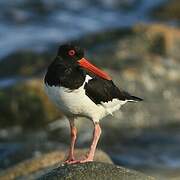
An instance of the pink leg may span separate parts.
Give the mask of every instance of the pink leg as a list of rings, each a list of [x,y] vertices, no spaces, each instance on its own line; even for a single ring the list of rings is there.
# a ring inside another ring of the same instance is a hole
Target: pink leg
[[[77,130],[74,123],[74,120],[69,120],[71,133],[71,142],[68,156],[65,162],[66,163],[70,163],[68,164],[75,163],[76,162],[74,156],[74,147],[76,140],[77,134]]]
[[[101,134],[101,129],[99,124],[97,123],[95,123],[94,127],[93,140],[89,151],[88,154],[87,154],[85,159],[78,161],[81,163],[93,161],[96,148],[97,144]]]

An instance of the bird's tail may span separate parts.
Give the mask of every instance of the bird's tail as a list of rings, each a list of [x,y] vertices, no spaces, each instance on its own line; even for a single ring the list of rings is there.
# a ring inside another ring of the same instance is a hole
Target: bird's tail
[[[121,91],[121,96],[123,96],[125,100],[129,101],[130,102],[134,102],[143,101],[143,99],[132,95],[129,93],[125,91]]]
[[[143,101],[143,99],[135,96],[130,96],[130,98],[128,98],[128,101],[133,102]]]

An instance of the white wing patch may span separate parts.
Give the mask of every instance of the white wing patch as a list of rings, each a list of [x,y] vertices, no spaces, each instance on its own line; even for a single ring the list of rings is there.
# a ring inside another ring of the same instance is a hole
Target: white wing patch
[[[86,75],[85,82],[84,80],[83,87],[85,84],[86,83],[93,78],[88,75]]]
[[[101,104],[109,114],[114,115],[112,113],[120,109],[120,107],[126,103],[128,101],[124,100],[126,101],[122,101],[120,100],[116,98],[111,101],[105,102],[101,102]]]

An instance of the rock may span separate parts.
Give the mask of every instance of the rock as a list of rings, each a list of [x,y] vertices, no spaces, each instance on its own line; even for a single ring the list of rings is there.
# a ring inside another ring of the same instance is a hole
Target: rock
[[[1,78],[15,76],[27,77],[31,77],[34,75],[38,75],[43,73],[52,58],[52,54],[51,56],[50,53],[44,52],[45,53],[41,53],[30,51],[20,51],[13,54],[11,54],[7,57],[1,60],[0,63],[0,76]]]
[[[28,179],[31,177],[32,179],[36,178],[41,175],[54,168],[58,167],[60,163],[62,163],[66,156],[66,153],[62,151],[52,151],[54,152],[47,153],[39,157],[24,161],[25,162],[20,163],[13,167],[6,170],[2,173],[0,173],[0,179],[6,180],[7,178],[8,180],[21,178],[22,179]],[[108,155],[102,151],[101,150],[97,150],[95,156],[95,161],[104,162],[112,164],[112,162]],[[80,150],[76,150],[75,153],[76,157],[79,157],[83,155],[88,150],[86,149],[78,149]]]
[[[122,144],[130,137],[134,143],[134,136],[137,137],[136,133],[132,133],[134,129],[140,134],[148,128],[162,127],[172,125],[178,127],[180,120],[179,101],[180,93],[179,89],[180,75],[179,51],[178,53],[179,45],[179,30],[176,28],[171,28],[166,25],[138,25],[132,28],[107,32],[90,36],[83,40],[78,41],[87,48],[89,53],[88,58],[102,68],[106,69],[120,88],[123,87],[132,94],[139,96],[145,99],[143,103],[138,103],[135,105],[130,103],[114,114],[114,117],[109,116],[102,121],[101,125],[103,129],[101,139],[98,145],[109,151],[118,144]],[[0,124],[1,127],[19,124],[29,128],[43,128],[45,124],[54,120],[61,116],[58,109],[51,104],[44,93],[42,86],[42,82],[38,77],[37,79],[24,81],[13,86],[4,88],[0,90],[0,115],[1,119]],[[83,122],[82,126],[78,126],[80,143],[82,147],[89,141],[90,127],[84,128],[88,123]],[[45,64],[41,66],[34,67],[32,72],[24,71],[23,76],[27,76],[36,75],[40,73],[47,62],[42,62]],[[66,142],[63,138],[69,140],[64,134],[55,134],[54,140],[61,139]],[[69,128],[68,126],[63,130],[69,133]],[[21,70],[21,64],[17,67]],[[16,70],[17,73],[22,71]],[[11,62],[7,65],[11,66]],[[22,64],[22,67],[27,67]],[[61,133],[59,129],[56,130]],[[14,75],[15,73],[9,74]]]
[[[134,27],[126,28],[111,30],[103,32],[93,34],[77,40],[76,42],[87,49],[89,54],[88,55],[91,60],[98,65],[107,68],[118,70],[123,66],[128,66],[127,62],[122,60],[133,59],[138,59],[153,54],[162,56],[166,56],[174,58],[179,58],[179,52],[178,54],[179,46],[180,32],[178,28],[175,28],[164,25],[160,25],[156,24],[148,25],[142,24],[140,25],[135,25]],[[20,51],[10,55],[0,61],[0,74],[1,78],[16,76],[30,77],[40,75],[44,72],[46,68],[56,54],[56,50],[50,50],[50,49],[44,53],[40,53],[32,51]],[[57,43],[54,49],[57,49],[59,45]],[[139,61],[133,61],[136,63]],[[111,61],[108,60],[111,59]]]
[[[124,118],[128,115],[129,111],[136,114],[132,121],[120,121],[128,126],[130,125],[141,127],[157,124],[160,121],[156,118],[162,117],[163,122],[168,122],[168,119],[172,119],[176,122],[179,116],[179,112],[178,108],[172,108],[170,99],[180,96],[178,90],[178,82],[180,81],[179,68],[179,48],[180,32],[177,28],[173,28],[163,25],[154,24],[150,25],[141,24],[130,28],[112,30],[112,31],[98,33],[82,39],[78,40],[79,44],[88,49],[89,54],[87,54],[88,58],[99,67],[102,67],[110,73],[119,87],[125,87],[125,89],[133,94],[139,95],[146,99],[150,98],[152,103],[149,108],[146,102],[140,103],[135,107],[125,109],[125,113],[117,116]],[[44,93],[41,80],[33,81],[37,83],[31,83],[31,79],[14,86],[0,90],[1,107],[2,111],[0,112],[1,118],[0,124],[3,126],[8,125],[13,125],[18,123],[28,127],[30,121],[33,127],[39,127],[60,117],[58,109],[52,105]],[[0,73],[3,77],[8,69],[13,69],[9,75],[18,74],[28,77],[33,75],[42,77],[42,72],[52,58],[43,60],[44,56],[38,58],[34,55],[24,54],[17,55],[16,60],[21,59],[11,64],[12,57],[2,61],[10,63],[8,67],[0,63]],[[178,107],[178,102],[174,98],[175,107]],[[150,114],[156,114],[154,119],[150,118]],[[164,113],[164,109],[171,113]],[[24,110],[19,112],[20,107]],[[21,63],[16,66],[14,65],[19,62]],[[31,70],[26,70],[29,66]],[[136,108],[138,107],[142,110],[140,111]],[[156,100],[156,104],[152,102]],[[23,61],[24,58],[28,61]]]
[[[149,52],[165,56],[168,56],[174,58],[180,58],[178,51],[180,47],[179,48],[180,34],[180,30],[176,28],[171,27],[164,25],[155,24],[151,25],[138,25],[134,27],[134,31],[136,34],[137,35],[143,36],[147,43],[149,43]]]
[[[180,5],[179,0],[170,0],[172,1],[167,1],[167,2],[162,4],[158,7],[152,10],[152,15],[157,18],[159,19],[166,20],[175,20],[179,21],[180,19]]]
[[[61,117],[61,113],[59,111],[49,100],[44,91],[43,83],[43,79],[31,79],[17,83],[16,85],[1,89],[0,90],[0,110],[1,108],[0,115],[1,119],[0,124],[1,127],[16,125],[20,125],[27,128],[33,129],[34,127],[39,128],[44,126],[49,122],[60,117]]]
[[[115,180],[119,179],[124,180],[153,180],[154,178],[145,175],[141,173],[118,166],[110,164],[97,162],[91,162],[82,164],[66,165],[62,165],[59,167],[40,177],[39,180],[43,180],[44,179],[48,180],[61,179],[68,179],[87,180],[98,180],[102,179],[107,180],[112,179],[110,180]]]
[[[118,87],[122,88],[123,86],[129,92],[145,99],[145,102],[139,103],[135,106],[131,104],[126,105],[121,109],[122,113],[119,110],[112,119],[109,115],[103,122],[102,125],[106,127],[106,138],[110,132],[107,132],[109,128],[113,137],[110,142],[117,141],[115,134],[119,133],[119,128],[122,127],[138,128],[159,126],[176,123],[179,123],[179,103],[177,99],[180,95],[178,88],[180,80],[180,65],[179,60],[180,56],[179,51],[180,46],[178,42],[180,41],[180,32],[178,28],[175,28],[164,25],[152,24],[150,25],[140,24],[128,29],[111,32],[102,33],[100,36],[95,36],[95,40],[92,35],[89,41],[87,37],[87,44],[84,45],[90,49],[90,56],[87,57],[100,67],[103,67],[112,76]],[[115,121],[116,117],[118,121]]]
[[[131,28],[117,29],[113,31],[103,32],[79,40],[79,44],[87,48],[90,53],[88,56],[90,60],[97,64],[97,65],[116,70],[121,70],[130,66],[134,67],[140,63],[145,63],[145,59],[149,56],[160,56],[177,59],[180,57],[178,51],[179,48],[180,32],[178,28],[170,27],[165,25],[153,24],[148,25],[144,24],[138,24]],[[157,57],[152,57],[155,59]]]

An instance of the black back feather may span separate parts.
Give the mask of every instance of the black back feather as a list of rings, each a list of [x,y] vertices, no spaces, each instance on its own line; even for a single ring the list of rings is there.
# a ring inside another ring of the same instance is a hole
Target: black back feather
[[[111,101],[115,98],[116,98],[123,101],[127,100],[138,101],[142,100],[142,99],[131,95],[127,92],[123,91],[120,91],[115,85],[113,82],[113,81],[106,80],[101,78],[96,77],[88,81],[88,83],[86,83],[84,88],[85,88],[86,95],[95,103],[97,104],[101,104],[102,102],[106,102]]]

